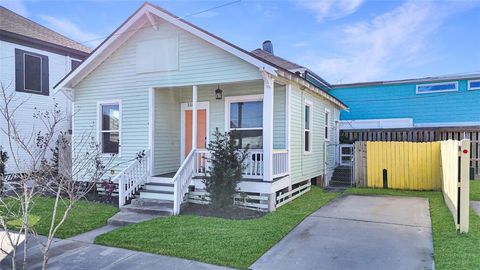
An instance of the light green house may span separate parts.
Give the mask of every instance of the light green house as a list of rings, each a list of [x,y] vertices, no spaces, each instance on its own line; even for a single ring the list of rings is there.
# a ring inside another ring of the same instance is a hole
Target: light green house
[[[327,181],[336,164],[336,146],[338,142],[338,122],[340,111],[347,107],[321,88],[309,82],[294,69],[283,66],[288,62],[265,51],[248,52],[181,19],[156,6],[147,3],[142,6],[108,38],[77,68],[56,85],[55,89],[65,92],[74,102],[73,129],[73,143],[77,143],[82,134],[93,129],[104,154],[116,155],[117,162],[131,160],[139,151],[146,150],[148,163],[133,162],[116,168],[114,180],[119,182],[120,206],[127,204],[139,188],[141,198],[173,201],[173,214],[179,213],[181,203],[202,190],[201,176],[208,165],[203,157],[209,154],[204,148],[214,130],[233,131],[239,143],[251,145],[243,178],[238,186],[242,192],[247,192],[252,200],[247,206],[272,210],[308,188],[312,177]],[[190,192],[195,185],[195,192]]]

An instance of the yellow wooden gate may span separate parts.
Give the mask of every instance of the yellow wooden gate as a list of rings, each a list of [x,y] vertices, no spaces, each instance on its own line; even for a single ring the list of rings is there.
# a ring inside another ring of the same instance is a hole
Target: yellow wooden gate
[[[417,143],[411,142],[367,142],[367,173],[368,177],[367,184],[368,187],[381,188],[386,184],[388,188],[412,190],[440,190],[442,186],[441,177],[441,167],[440,142]]]

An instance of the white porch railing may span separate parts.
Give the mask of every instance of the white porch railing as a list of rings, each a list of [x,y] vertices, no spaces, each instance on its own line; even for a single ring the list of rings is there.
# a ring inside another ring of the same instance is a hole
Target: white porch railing
[[[248,150],[246,159],[245,160],[245,169],[243,175],[243,177],[250,178],[255,178],[262,179],[263,177],[263,160],[264,162],[263,154],[263,150],[261,149],[251,149],[253,150]]]
[[[117,175],[111,180],[114,182],[118,182],[119,206],[125,205],[126,201],[133,197],[140,187],[145,184],[149,175],[150,150],[147,150],[144,157],[133,161],[124,169]]]
[[[289,174],[289,168],[288,163],[289,161],[288,150],[280,150],[274,149],[273,152],[273,158],[272,156],[273,164],[273,173],[272,173],[274,178],[279,177],[281,177]]]
[[[262,149],[252,149],[247,151],[247,156],[245,160],[245,168],[244,172],[242,176],[246,178],[263,179],[263,165],[264,155]],[[274,150],[273,155],[273,177],[279,177],[284,176],[288,174],[288,150]],[[209,154],[208,150],[202,149],[197,149],[195,156],[195,167],[194,171],[196,175],[204,175],[209,165],[208,158],[209,158]]]
[[[180,212],[180,207],[185,198],[185,195],[188,191],[188,187],[196,170],[195,163],[197,153],[194,149],[185,159],[173,178],[172,181],[174,185],[174,205],[173,214],[177,216]]]

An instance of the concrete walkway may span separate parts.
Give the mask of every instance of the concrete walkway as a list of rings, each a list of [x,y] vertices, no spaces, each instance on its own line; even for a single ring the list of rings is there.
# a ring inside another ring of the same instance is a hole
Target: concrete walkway
[[[49,269],[54,270],[61,270],[65,269],[74,270],[108,270],[155,270],[159,269],[166,270],[227,270],[228,268],[207,264],[195,261],[172,257],[152,254],[111,247],[102,246],[89,243],[91,238],[94,233],[86,234],[75,238],[79,240],[68,239],[56,241],[52,246],[50,253]],[[28,269],[41,269],[43,257],[38,244],[29,245],[29,251]],[[9,257],[0,262],[0,270],[7,269],[11,269],[11,258]],[[22,249],[19,248],[18,260],[20,260],[23,255]],[[28,243],[35,243],[35,239],[31,239]],[[103,227],[102,230],[107,231],[109,227]],[[98,228],[97,232],[102,231]]]
[[[433,260],[433,250],[428,200],[423,198],[416,198],[381,196],[355,196],[351,195],[335,200],[330,204],[320,209],[306,219],[282,240],[250,267],[254,270],[263,270],[272,269],[281,270],[300,269],[304,270],[317,269],[434,269]]]
[[[471,206],[478,215],[480,216],[480,201],[471,201],[470,204]]]

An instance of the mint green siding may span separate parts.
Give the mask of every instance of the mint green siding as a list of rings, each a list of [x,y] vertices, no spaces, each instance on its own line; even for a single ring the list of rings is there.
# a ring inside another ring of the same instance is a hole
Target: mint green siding
[[[86,131],[95,137],[97,133],[97,102],[111,100],[121,100],[122,104],[121,124],[122,122],[120,155],[115,161],[124,165],[117,167],[117,171],[123,168],[128,160],[132,159],[138,151],[148,148],[148,90],[152,87],[165,87],[200,84],[222,84],[231,82],[259,80],[261,78],[258,68],[186,32],[168,24],[162,24],[157,31],[147,26],[136,33],[75,87],[74,110],[74,143],[78,141]],[[177,71],[159,72],[137,74],[135,65],[136,61],[136,43],[143,41],[172,36],[177,35],[179,39],[179,67]],[[173,165],[169,163],[162,165],[165,169]]]
[[[154,147],[155,155],[154,174],[162,174],[176,171],[179,167],[180,161],[180,121],[180,104],[178,101],[180,96],[180,92],[172,89],[155,90],[155,118]]]
[[[275,84],[274,89],[274,111],[273,122],[274,120],[273,127],[273,149],[287,149],[286,140],[287,133],[286,114],[286,88],[287,87]]]
[[[296,87],[292,87],[291,94],[291,121],[291,174],[292,184],[313,178],[331,172],[335,166],[336,137],[335,120],[338,120],[339,114],[338,108],[323,98],[305,91],[300,90]],[[311,110],[312,124],[312,141],[311,152],[308,153],[304,152],[305,133],[304,132],[304,112],[305,100],[312,102]],[[330,127],[331,136],[329,141],[325,141],[325,110],[327,108],[331,110]]]

